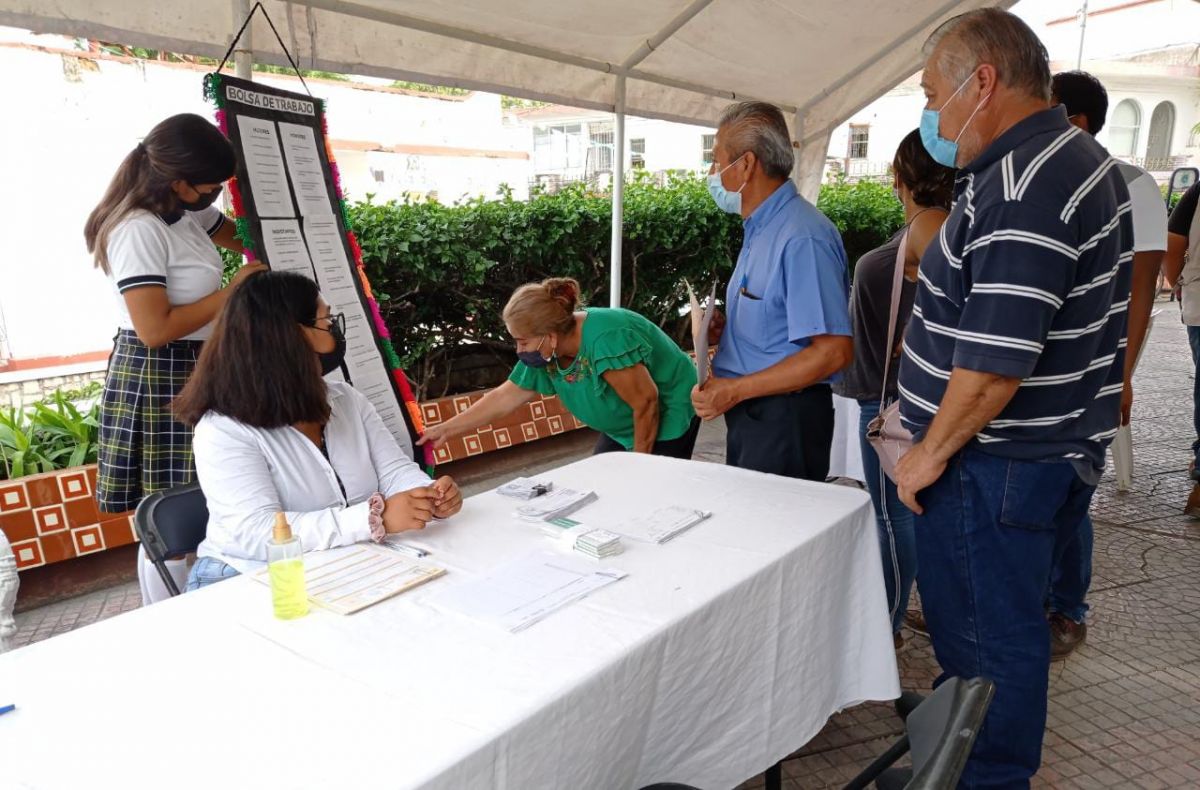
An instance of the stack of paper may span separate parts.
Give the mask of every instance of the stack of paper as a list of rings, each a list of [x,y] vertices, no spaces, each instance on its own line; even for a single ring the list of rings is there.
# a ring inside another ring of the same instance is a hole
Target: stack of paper
[[[553,487],[553,482],[542,482],[529,478],[519,477],[495,489],[498,494],[518,499],[529,500],[548,493]]]
[[[565,556],[554,552],[537,552],[494,568],[485,576],[447,589],[431,600],[436,606],[515,632],[523,630],[555,611],[586,596],[592,592],[625,577],[626,573],[618,569],[595,566],[585,558]]]
[[[357,544],[346,548],[311,552],[304,554],[305,576],[308,598],[311,603],[343,615],[351,614],[445,574],[444,569],[407,559],[375,544]],[[269,584],[268,570],[264,568],[252,577],[264,584]]]
[[[623,548],[619,535],[600,529],[593,529],[577,537],[574,544],[575,550],[594,559],[601,559],[622,554]]]
[[[613,531],[635,540],[659,544],[665,543],[702,521],[710,517],[712,513],[679,506],[670,506],[661,508],[644,515],[631,518],[624,522],[612,527]]]
[[[517,509],[517,515],[526,520],[538,522],[561,518],[571,514],[598,498],[594,491],[580,491],[564,488],[536,498]]]

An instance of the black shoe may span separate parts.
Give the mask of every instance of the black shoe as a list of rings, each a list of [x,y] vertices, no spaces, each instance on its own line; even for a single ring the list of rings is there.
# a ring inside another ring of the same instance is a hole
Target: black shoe
[[[1051,612],[1049,616],[1051,647],[1051,660],[1056,661],[1065,659],[1081,644],[1086,640],[1087,626],[1083,623],[1076,623],[1068,617],[1056,612]]]

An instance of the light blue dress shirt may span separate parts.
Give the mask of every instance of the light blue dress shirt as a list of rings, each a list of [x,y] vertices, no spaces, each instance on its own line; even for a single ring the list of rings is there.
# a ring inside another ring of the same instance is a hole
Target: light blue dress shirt
[[[847,261],[841,238],[834,224],[798,193],[792,180],[784,183],[745,220],[744,242],[726,293],[727,323],[712,364],[718,377],[739,377],[763,370],[809,346],[814,335],[853,335],[848,314],[849,286]]]

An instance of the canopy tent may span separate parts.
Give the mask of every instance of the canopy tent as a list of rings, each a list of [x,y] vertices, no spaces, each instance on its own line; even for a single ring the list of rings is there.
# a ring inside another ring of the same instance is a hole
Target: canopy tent
[[[816,198],[831,130],[919,68],[921,44],[937,25],[955,14],[985,6],[1011,6],[1015,0],[726,0],[464,0],[451,2],[424,0],[267,0],[262,4],[302,68],[429,82],[616,112],[616,162],[624,162],[624,114],[710,125],[731,101],[756,98],[780,105],[789,119],[798,158],[794,178],[806,197]],[[117,0],[0,0],[0,24],[43,32],[113,41],[129,45],[222,58],[250,7],[246,0],[178,0],[148,4]],[[620,303],[622,173],[616,168],[613,192],[612,304]],[[264,20],[257,16],[251,27],[254,61],[284,66],[289,63]]]

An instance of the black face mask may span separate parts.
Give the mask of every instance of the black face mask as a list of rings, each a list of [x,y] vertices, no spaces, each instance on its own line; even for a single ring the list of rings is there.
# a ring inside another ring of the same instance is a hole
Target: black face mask
[[[199,193],[193,186],[193,190],[199,194],[199,199],[190,202],[180,201],[179,205],[184,210],[193,212],[202,210],[214,204],[222,193],[223,187],[218,186],[218,188],[207,194]]]
[[[331,352],[322,352],[318,354],[321,363],[322,377],[342,367],[347,349],[346,339],[340,327],[335,324],[328,330],[334,339],[335,347]]]

